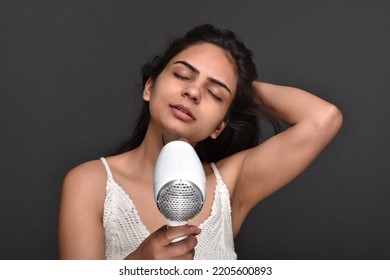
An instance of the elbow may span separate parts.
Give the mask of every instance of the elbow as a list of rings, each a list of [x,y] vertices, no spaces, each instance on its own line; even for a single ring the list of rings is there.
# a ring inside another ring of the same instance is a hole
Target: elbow
[[[319,124],[320,124],[321,129],[332,137],[337,134],[341,127],[343,122],[343,117],[341,111],[335,105],[331,104],[329,104],[329,106],[322,112]]]

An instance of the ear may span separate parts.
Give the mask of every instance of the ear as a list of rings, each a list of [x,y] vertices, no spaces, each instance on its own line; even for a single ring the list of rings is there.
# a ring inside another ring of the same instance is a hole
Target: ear
[[[143,99],[146,101],[150,101],[151,92],[153,87],[153,79],[151,78],[149,78],[145,84],[143,92]]]
[[[223,120],[218,126],[210,135],[210,136],[212,139],[216,139],[222,132],[226,126],[227,125],[227,121],[225,120]]]

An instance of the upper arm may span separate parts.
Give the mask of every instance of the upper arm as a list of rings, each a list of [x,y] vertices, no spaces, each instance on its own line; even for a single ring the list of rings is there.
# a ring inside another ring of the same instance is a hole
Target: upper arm
[[[315,121],[309,120],[305,120],[274,136],[258,146],[246,151],[242,159],[241,169],[235,189],[233,203],[239,211],[244,216],[260,201],[285,185],[297,176],[309,165],[331,140],[337,132],[341,125],[341,114],[335,106],[330,105],[327,111],[323,113],[323,117],[319,118]]]
[[[105,192],[105,182],[103,170],[100,162],[94,161],[79,166],[70,171],[65,177],[62,188],[59,217],[59,259],[105,259],[104,232],[102,222],[103,207]]]

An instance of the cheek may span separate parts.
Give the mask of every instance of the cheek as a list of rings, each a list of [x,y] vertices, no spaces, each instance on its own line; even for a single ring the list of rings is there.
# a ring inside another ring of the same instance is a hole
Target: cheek
[[[211,121],[220,123],[220,122],[224,120],[227,114],[229,108],[228,104],[224,102],[225,103],[219,103],[215,104],[208,109],[208,119]]]
[[[161,103],[160,98],[158,94],[155,93],[157,92],[152,91],[148,103],[149,101],[149,110],[152,118],[156,118],[161,110],[160,105]]]
[[[203,114],[203,118],[204,128],[210,133],[211,133],[216,130],[221,123],[225,120],[225,115],[226,117],[227,110],[219,108],[213,108],[215,109],[211,109]]]

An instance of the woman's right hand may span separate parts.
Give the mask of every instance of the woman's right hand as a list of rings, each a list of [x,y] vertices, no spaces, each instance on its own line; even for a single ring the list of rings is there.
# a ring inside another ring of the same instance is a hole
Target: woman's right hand
[[[134,252],[129,255],[126,259],[151,260],[168,260],[172,259],[185,260],[189,260],[193,259],[195,253],[194,248],[198,242],[196,237],[201,231],[198,227],[190,225],[175,227],[168,227],[164,225],[149,236],[144,240]],[[187,238],[181,241],[172,244],[172,240],[187,235]]]

